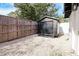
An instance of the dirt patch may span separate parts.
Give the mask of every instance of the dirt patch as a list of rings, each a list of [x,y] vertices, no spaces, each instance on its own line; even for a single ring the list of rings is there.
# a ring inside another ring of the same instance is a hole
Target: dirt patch
[[[27,56],[26,55],[30,56],[34,56],[32,55],[37,56],[64,56],[71,55],[69,56],[75,55],[73,50],[71,48],[71,41],[69,40],[69,36],[68,35],[64,35],[60,37],[56,38],[49,37],[45,37],[36,35],[31,35],[33,36],[30,36],[19,39],[8,42],[2,43],[0,43],[0,55],[4,56],[7,55],[12,56],[10,55],[15,56],[22,56],[20,55],[25,56],[23,55]]]

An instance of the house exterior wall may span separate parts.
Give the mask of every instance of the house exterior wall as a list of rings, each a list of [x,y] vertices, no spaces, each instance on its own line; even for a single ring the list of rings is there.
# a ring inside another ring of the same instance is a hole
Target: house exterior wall
[[[79,30],[79,5],[77,9],[78,10],[72,10],[72,12],[70,16],[70,22],[69,20],[70,24],[69,22],[70,28],[70,38],[72,41],[72,49],[74,49],[78,56],[79,54],[79,34],[78,36]],[[72,5],[72,7],[73,7],[73,6]]]

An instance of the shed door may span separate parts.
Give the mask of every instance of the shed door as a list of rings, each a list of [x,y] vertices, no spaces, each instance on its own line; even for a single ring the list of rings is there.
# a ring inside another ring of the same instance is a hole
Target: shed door
[[[42,27],[44,35],[45,34],[52,34],[53,32],[53,22],[43,22],[43,26]]]

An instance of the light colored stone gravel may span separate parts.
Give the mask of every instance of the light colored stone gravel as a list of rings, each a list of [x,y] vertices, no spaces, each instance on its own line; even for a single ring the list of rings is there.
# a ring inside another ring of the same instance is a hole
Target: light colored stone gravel
[[[73,50],[71,48],[71,41],[70,40],[66,40],[70,37],[68,35],[64,35],[60,37],[56,38],[49,37],[45,37],[36,35],[32,35],[27,37],[22,38],[7,42],[3,43],[0,43],[0,55],[3,56],[7,55],[8,56],[63,56],[61,55],[66,56],[68,55],[69,56],[75,55]]]

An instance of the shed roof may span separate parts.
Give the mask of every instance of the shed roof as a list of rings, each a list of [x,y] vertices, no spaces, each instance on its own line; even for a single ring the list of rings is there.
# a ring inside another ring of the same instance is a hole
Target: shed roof
[[[39,22],[45,19],[46,18],[47,18],[58,21],[59,22],[58,18],[47,16],[42,17],[44,18],[40,18],[42,19],[37,22]],[[50,20],[49,19],[49,21],[50,21]]]

